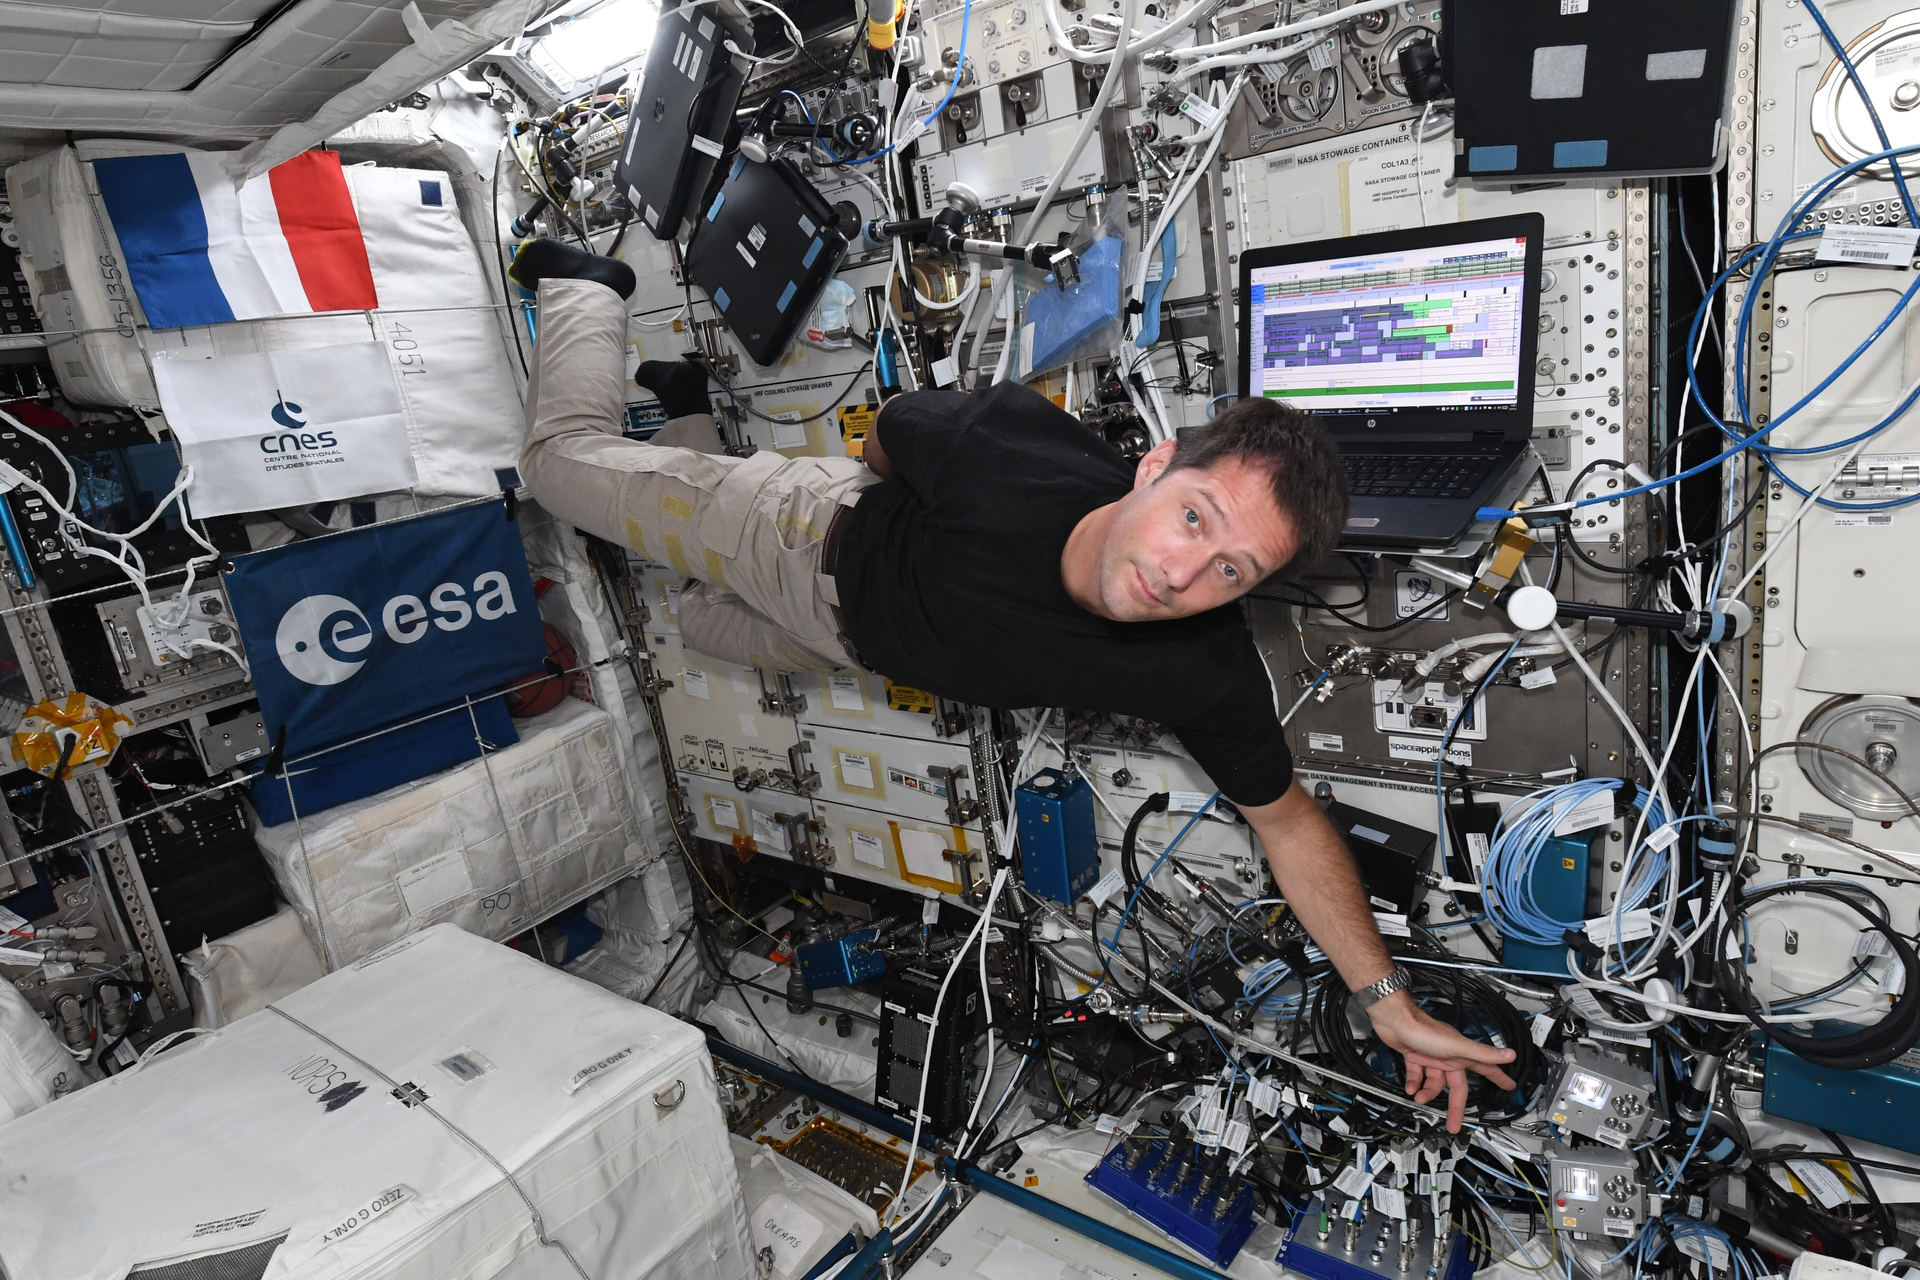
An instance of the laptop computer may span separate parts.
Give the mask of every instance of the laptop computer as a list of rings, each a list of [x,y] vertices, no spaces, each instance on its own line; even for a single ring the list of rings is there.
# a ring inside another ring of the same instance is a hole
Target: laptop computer
[[[743,85],[747,64],[733,57],[725,45],[752,55],[755,43],[746,29],[735,25],[716,7],[669,8],[660,15],[641,81],[633,94],[625,145],[617,163],[616,178],[631,208],[658,240],[676,239],[687,215],[706,187],[715,163],[721,156]]]
[[[1534,381],[1544,223],[1534,213],[1249,250],[1240,257],[1241,396],[1270,396],[1322,419],[1336,439],[1354,494],[1342,546],[1359,549],[1441,550],[1467,532],[1479,507],[1505,504],[1530,484]]]

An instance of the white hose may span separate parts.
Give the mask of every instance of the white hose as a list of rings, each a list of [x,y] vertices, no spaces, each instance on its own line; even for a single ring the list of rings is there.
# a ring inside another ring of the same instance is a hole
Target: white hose
[[[1097,128],[1101,118],[1121,82],[1121,71],[1129,45],[1129,38],[1138,0],[1125,0],[1121,21],[1120,35],[1109,62],[1109,68],[1093,103],[1085,115],[1068,153],[1057,169],[1021,229],[1017,241],[1026,242],[1032,239],[1065,178]],[[997,313],[1013,272],[1008,270],[1000,272],[991,295],[987,325]],[[985,326],[975,333],[964,367],[973,367]],[[1014,336],[1009,322],[1005,347],[1011,347]],[[1006,351],[1004,347],[1000,367],[1005,368]],[[1150,40],[1167,35],[1165,29]]]

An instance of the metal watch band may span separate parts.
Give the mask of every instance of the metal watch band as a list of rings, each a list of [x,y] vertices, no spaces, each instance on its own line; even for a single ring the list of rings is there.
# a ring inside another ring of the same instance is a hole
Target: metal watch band
[[[1411,972],[1397,965],[1390,974],[1381,980],[1352,992],[1352,1001],[1363,1011],[1390,995],[1410,987],[1412,981]]]

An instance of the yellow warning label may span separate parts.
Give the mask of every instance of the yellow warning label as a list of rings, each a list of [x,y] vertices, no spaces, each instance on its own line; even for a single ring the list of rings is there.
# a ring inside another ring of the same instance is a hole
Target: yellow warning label
[[[877,417],[879,405],[870,403],[841,406],[838,411],[839,424],[843,442],[850,442],[856,439],[863,439],[869,434]]]
[[[1576,870],[1576,859],[1570,858],[1563,858],[1563,869],[1570,870]]]
[[[935,695],[897,684],[887,679],[886,686],[889,709],[900,711],[921,712],[931,714],[935,706]]]

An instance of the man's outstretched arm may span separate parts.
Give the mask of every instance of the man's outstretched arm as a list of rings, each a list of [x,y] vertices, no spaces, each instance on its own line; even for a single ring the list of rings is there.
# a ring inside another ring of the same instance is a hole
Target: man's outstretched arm
[[[1371,913],[1360,877],[1344,844],[1316,802],[1296,781],[1281,798],[1264,806],[1239,807],[1257,834],[1282,896],[1350,988],[1359,989],[1389,976],[1394,966]],[[1407,992],[1398,992],[1375,1004],[1367,1013],[1379,1038],[1406,1059],[1406,1089],[1422,1105],[1448,1091],[1448,1130],[1459,1131],[1468,1092],[1467,1070],[1475,1071],[1507,1089],[1515,1086],[1498,1065],[1513,1061],[1516,1053],[1476,1042],[1424,1013]]]

